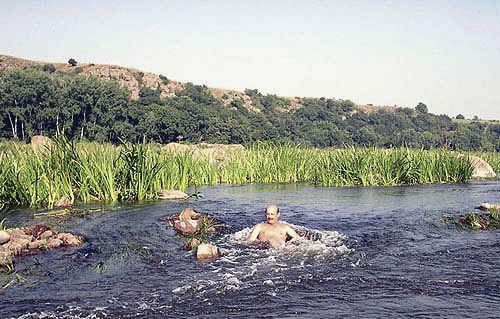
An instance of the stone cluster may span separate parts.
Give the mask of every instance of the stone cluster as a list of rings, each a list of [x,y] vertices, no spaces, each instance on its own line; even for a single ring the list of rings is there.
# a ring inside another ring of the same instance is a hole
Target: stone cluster
[[[0,231],[0,267],[12,265],[13,261],[13,256],[28,253],[31,251],[41,249],[51,249],[61,247],[72,247],[81,245],[83,241],[81,237],[68,233],[63,232],[59,233],[50,229],[51,228],[43,224],[39,224],[30,227],[16,228],[4,230]]]
[[[206,229],[202,227],[204,222],[208,217],[203,215],[191,208],[184,208],[181,212],[168,217],[164,220],[180,235],[187,238],[184,249],[189,250],[196,250],[197,259],[202,260],[213,259],[220,256],[220,251],[218,247],[212,244],[203,242],[201,238],[214,233],[222,229],[223,225],[212,225]],[[206,232],[208,234],[202,234],[202,232]]]

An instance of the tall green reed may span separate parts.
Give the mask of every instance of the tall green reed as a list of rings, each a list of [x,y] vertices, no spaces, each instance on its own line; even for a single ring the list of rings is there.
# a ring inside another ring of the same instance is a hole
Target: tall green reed
[[[205,153],[192,151],[166,152],[160,146],[151,144],[125,144],[118,146],[93,143],[74,143],[60,137],[46,150],[41,152],[33,151],[29,146],[16,143],[2,143],[0,150],[0,207],[10,207],[20,205],[34,207],[51,207],[63,196],[83,202],[96,201],[112,202],[123,201],[137,201],[155,199],[161,189],[184,189],[194,186],[219,184],[280,183],[310,182],[320,186],[355,186],[408,185],[431,183],[445,183],[466,182],[472,175],[472,165],[465,159],[458,158],[452,153],[442,150],[427,151],[404,148],[390,149],[364,148],[326,149],[314,149],[292,144],[258,143],[243,150],[228,152],[223,162],[218,162]]]

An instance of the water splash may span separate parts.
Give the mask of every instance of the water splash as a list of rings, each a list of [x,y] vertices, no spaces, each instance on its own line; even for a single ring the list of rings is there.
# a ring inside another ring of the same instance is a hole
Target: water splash
[[[308,279],[318,277],[318,271],[323,271],[326,266],[330,267],[332,263],[338,262],[354,250],[349,248],[345,244],[347,238],[344,234],[334,231],[315,230],[296,225],[290,224],[303,237],[289,242],[283,247],[278,249],[270,248],[264,243],[248,245],[244,242],[252,228],[248,227],[236,232],[222,236],[216,243],[222,249],[222,257],[216,261],[210,264],[210,271],[196,275],[183,285],[175,288],[172,292],[179,298],[178,302],[182,302],[183,294],[191,298],[195,296],[202,297],[215,296],[232,292],[236,293],[241,290],[249,290],[262,289],[287,290],[288,286]],[[322,273],[320,279],[325,279],[327,274]]]

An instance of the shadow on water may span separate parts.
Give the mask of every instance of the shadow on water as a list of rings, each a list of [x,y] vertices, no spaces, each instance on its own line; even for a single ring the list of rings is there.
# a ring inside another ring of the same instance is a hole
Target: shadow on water
[[[458,215],[471,210],[483,201],[498,202],[500,182],[492,181],[458,185],[438,185],[403,187],[361,188],[320,188],[297,184],[202,187],[203,199],[180,202],[163,202],[117,207],[106,211],[66,220],[60,227],[85,236],[88,242],[76,249],[54,250],[16,259],[17,272],[26,279],[0,292],[0,307],[3,318],[167,318],[194,317],[198,318],[299,317],[315,318],[336,317],[496,317],[498,304],[500,240],[499,231],[477,232],[461,231],[443,222],[443,214]],[[160,221],[163,216],[174,213],[189,205],[227,223],[228,229],[212,239],[223,251],[223,257],[213,262],[197,262],[191,253],[180,250],[181,243],[173,231]],[[282,250],[267,249],[260,246],[247,246],[242,243],[252,225],[263,221],[266,203],[278,203],[284,220],[313,240],[301,240],[290,243]],[[31,212],[17,211],[7,217],[14,223],[32,222]]]

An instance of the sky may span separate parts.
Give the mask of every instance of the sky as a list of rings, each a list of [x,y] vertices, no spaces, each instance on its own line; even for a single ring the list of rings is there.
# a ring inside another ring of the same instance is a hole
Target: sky
[[[500,119],[500,0],[453,1],[325,1],[314,0],[304,1],[267,0],[159,1],[14,1],[0,0],[0,53],[35,60],[65,62],[71,57],[82,63],[111,64],[132,67],[163,75],[174,80],[222,88],[242,90],[248,88],[282,96],[301,96],[349,99],[358,104],[366,104],[414,107],[420,102],[424,102],[432,113],[454,116],[460,113],[469,119],[475,115],[485,119]]]

